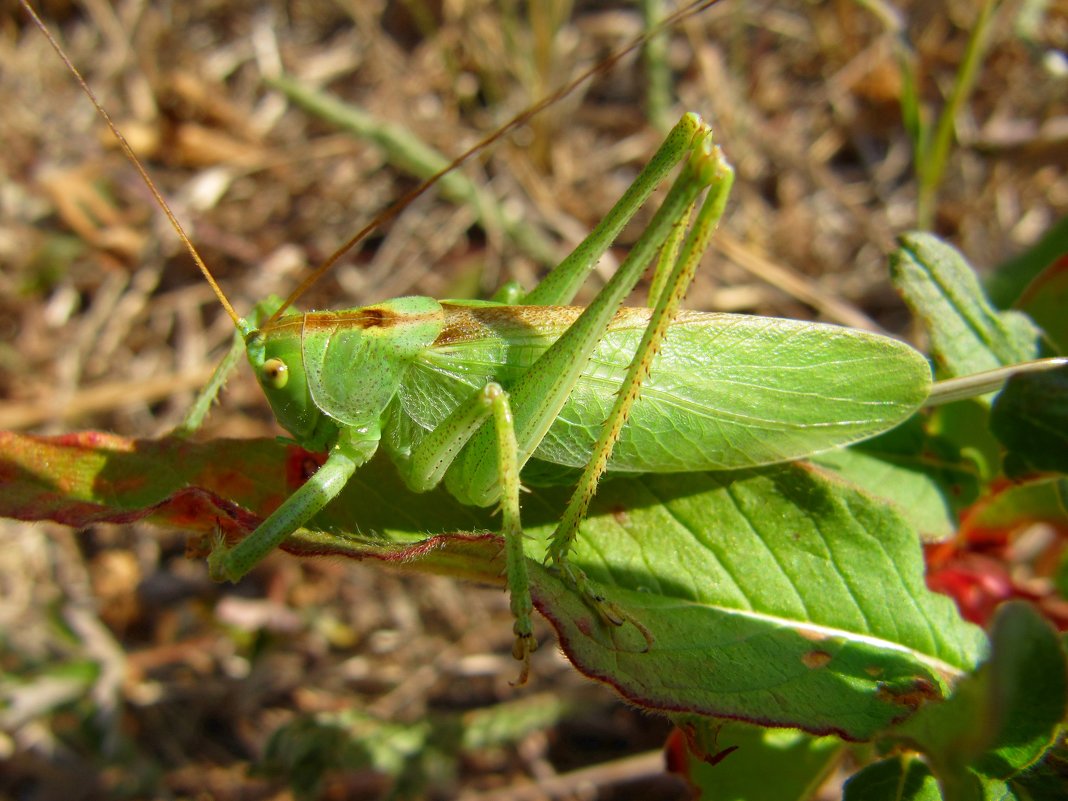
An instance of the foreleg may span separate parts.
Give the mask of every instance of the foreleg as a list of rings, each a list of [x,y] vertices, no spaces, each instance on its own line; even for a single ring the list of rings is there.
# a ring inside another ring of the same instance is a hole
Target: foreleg
[[[360,439],[349,429],[342,429],[340,440],[331,450],[326,462],[298,489],[290,496],[250,534],[234,547],[229,547],[223,542],[217,542],[208,559],[210,576],[216,580],[237,582],[291,534],[321,510],[340,493],[358,467],[366,462],[376,450],[378,439]]]

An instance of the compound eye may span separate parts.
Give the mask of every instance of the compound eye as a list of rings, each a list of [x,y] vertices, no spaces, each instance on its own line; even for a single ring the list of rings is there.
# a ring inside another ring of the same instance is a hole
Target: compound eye
[[[282,360],[277,358],[271,358],[264,363],[263,370],[263,374],[267,382],[275,389],[282,389],[286,384],[288,380],[288,368]]]

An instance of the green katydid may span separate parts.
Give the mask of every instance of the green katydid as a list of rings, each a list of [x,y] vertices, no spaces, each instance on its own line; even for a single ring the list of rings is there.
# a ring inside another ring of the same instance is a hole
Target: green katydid
[[[705,123],[692,113],[681,118],[637,180],[586,240],[530,293],[510,296],[509,302],[443,301],[415,296],[339,312],[286,312],[290,302],[260,305],[252,323],[238,317],[194,251],[194,256],[235,323],[250,362],[279,423],[305,448],[329,453],[322,467],[249,535],[232,547],[219,541],[208,560],[214,578],[237,581],[335,497],[358,468],[383,446],[412,490],[425,491],[442,483],[463,503],[501,506],[507,582],[515,624],[514,655],[526,665],[535,646],[520,511],[521,473],[531,460],[548,469],[584,469],[545,557],[612,617],[567,557],[597,483],[605,471],[636,473],[725,470],[784,462],[874,436],[905,420],[929,397],[931,376],[926,359],[906,344],[872,333],[799,321],[721,314],[676,312],[724,208],[734,174]],[[680,162],[685,162],[668,195],[619,270],[586,308],[568,307],[595,264],[634,213]],[[623,303],[654,258],[657,262],[649,309],[623,308]]]
[[[239,321],[249,360],[279,422],[305,447],[330,453],[324,465],[251,534],[231,549],[219,542],[209,558],[213,577],[237,580],[334,497],[352,475],[383,444],[412,490],[425,491],[441,482],[464,503],[501,506],[509,591],[516,622],[515,657],[525,660],[534,648],[519,509],[519,472],[530,459],[586,470],[549,549],[548,560],[568,573],[567,552],[602,471],[661,472],[749,467],[794,459],[878,434],[908,417],[928,396],[930,375],[926,360],[907,345],[865,332],[787,320],[717,314],[673,314],[723,209],[732,175],[706,124],[690,113],[683,118],[626,195],[579,249],[519,304],[404,298],[354,310],[286,315],[259,327]],[[586,274],[640,204],[684,155],[688,160],[656,216],[611,281],[585,310],[567,306]],[[652,311],[619,308],[657,251],[664,251],[657,275],[671,271]],[[709,190],[685,242],[676,251],[674,239],[697,197]]]

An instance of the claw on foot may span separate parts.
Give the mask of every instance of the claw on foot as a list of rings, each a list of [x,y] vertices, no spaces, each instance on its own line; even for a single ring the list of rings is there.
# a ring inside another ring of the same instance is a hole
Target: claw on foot
[[[516,680],[512,682],[512,686],[522,686],[528,681],[530,669],[530,655],[537,650],[538,644],[531,631],[520,631],[520,627],[517,621],[513,628],[515,635],[512,652],[513,657],[521,663],[520,673]]]
[[[232,549],[226,544],[225,535],[221,532],[216,532],[213,538],[212,547],[207,559],[208,563],[209,577],[215,582],[235,581],[228,566],[228,555]]]
[[[572,567],[566,559],[557,556],[552,558],[553,565],[559,569],[564,580],[568,583],[583,597],[586,602],[608,625],[620,627],[629,622],[642,636],[646,643],[643,652],[648,652],[653,646],[655,639],[647,627],[630,614],[608,599],[598,591],[582,570]]]

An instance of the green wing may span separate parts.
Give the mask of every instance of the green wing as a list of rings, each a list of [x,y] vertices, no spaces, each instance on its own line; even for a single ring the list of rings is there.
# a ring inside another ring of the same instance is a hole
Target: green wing
[[[611,470],[649,472],[742,468],[788,461],[874,436],[904,421],[924,402],[932,379],[926,359],[911,347],[891,339],[851,329],[783,319],[734,315],[686,314],[673,325],[613,455]],[[553,463],[577,466],[585,463],[582,454],[592,448],[642,329],[628,326],[607,334],[585,375],[536,455]]]
[[[907,419],[928,397],[931,375],[926,359],[911,347],[893,339],[848,328],[776,318],[686,312],[673,325],[612,456],[610,471],[666,472],[744,468],[792,460],[873,436]],[[398,398],[413,427],[432,428],[458,399],[492,377],[507,387],[581,310],[554,308],[541,326],[531,310],[519,325],[497,326],[489,333],[433,346],[417,359]],[[552,463],[576,467],[585,465],[648,319],[648,309],[624,309],[616,318],[534,457]]]

